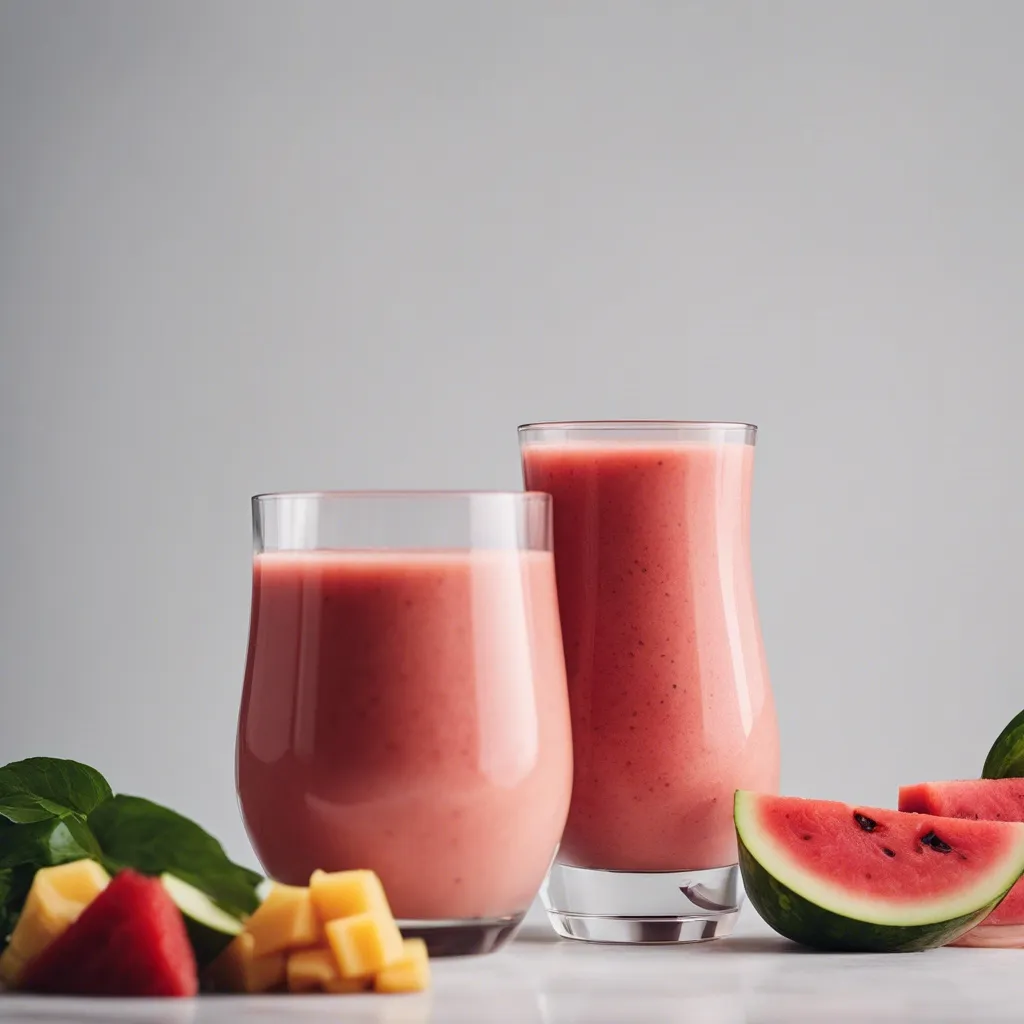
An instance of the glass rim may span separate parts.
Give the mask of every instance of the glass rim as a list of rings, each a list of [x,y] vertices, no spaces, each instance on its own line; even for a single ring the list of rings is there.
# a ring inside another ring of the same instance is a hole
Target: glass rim
[[[359,500],[363,499],[382,500],[400,500],[419,499],[434,500],[488,498],[499,498],[545,502],[551,500],[551,495],[547,492],[531,490],[516,491],[504,490],[432,489],[419,490],[412,489],[379,489],[375,490],[314,490],[269,492],[257,493],[251,497],[251,502],[264,502],[301,499],[307,500],[328,499]]]
[[[521,424],[517,428],[520,433],[532,430],[552,429],[611,430],[673,429],[706,430],[748,430],[757,431],[757,424],[740,421],[716,421],[653,419],[609,419],[604,420],[552,421],[540,421]]]

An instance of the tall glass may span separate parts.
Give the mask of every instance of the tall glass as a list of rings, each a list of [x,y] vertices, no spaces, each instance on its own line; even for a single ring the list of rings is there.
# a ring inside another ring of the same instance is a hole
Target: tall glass
[[[255,549],[249,646],[237,741],[237,785],[246,829],[267,874],[285,883],[306,884],[314,869],[372,868],[379,874],[404,934],[424,936],[432,955],[486,952],[511,938],[542,882],[564,826],[571,788],[571,738],[553,559],[549,495],[526,493],[382,493],[261,494],[252,501]]]
[[[756,428],[747,424],[646,421],[533,424],[519,428],[526,486],[553,495],[556,566],[572,719],[575,777],[569,816],[555,864],[541,893],[554,928],[565,937],[616,942],[686,942],[728,935],[738,915],[741,893],[731,806],[735,789],[776,790],[779,768],[777,725],[755,602],[750,559],[750,510]]]

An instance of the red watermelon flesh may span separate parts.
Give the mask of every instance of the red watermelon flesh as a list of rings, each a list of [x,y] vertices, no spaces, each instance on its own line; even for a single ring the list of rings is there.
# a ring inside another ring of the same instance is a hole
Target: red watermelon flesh
[[[1024,822],[1024,778],[971,780],[925,783],[901,787],[899,793],[899,807],[901,811],[940,815],[961,819]],[[1017,883],[1002,902],[985,921],[983,926],[998,925],[1024,925],[1024,880]]]
[[[130,870],[124,870],[91,902],[77,920],[29,965],[21,986],[25,990],[52,994],[110,996],[194,996],[197,991],[196,963],[181,914],[159,880],[142,876]]]
[[[958,878],[963,885],[997,867],[1020,842],[1018,831],[994,822],[966,822],[952,818],[925,818],[885,809],[858,807],[830,801],[761,797],[758,810],[759,826],[785,851],[787,857],[825,883],[867,899],[881,899],[892,906],[917,904],[945,896]]]

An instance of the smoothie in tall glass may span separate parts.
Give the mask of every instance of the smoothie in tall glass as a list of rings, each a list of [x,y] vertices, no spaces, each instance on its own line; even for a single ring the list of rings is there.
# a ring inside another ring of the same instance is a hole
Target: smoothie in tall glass
[[[545,896],[554,926],[568,936],[629,941],[681,941],[727,933],[737,913],[736,845],[731,803],[736,789],[775,790],[779,767],[777,726],[757,615],[750,563],[750,511],[755,429],[742,424],[608,423],[534,425],[520,430],[526,487],[553,495],[556,568],[573,729],[575,776],[568,821]]]

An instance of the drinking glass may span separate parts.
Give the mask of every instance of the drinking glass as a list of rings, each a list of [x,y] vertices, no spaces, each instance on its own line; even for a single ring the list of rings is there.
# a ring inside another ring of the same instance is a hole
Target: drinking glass
[[[249,645],[237,740],[237,785],[245,826],[267,874],[284,883],[306,885],[313,870],[375,869],[404,935],[424,937],[432,955],[486,952],[507,942],[523,918],[550,864],[565,822],[571,787],[571,738],[553,559],[550,496],[530,493],[318,493],[264,494],[252,499],[255,548]]]
[[[650,421],[537,423],[519,428],[526,487],[552,493],[557,577],[571,710],[575,773],[569,816],[555,862],[541,893],[554,928],[565,937],[615,942],[685,942],[727,935],[736,921],[742,897],[732,813],[735,789],[776,790],[779,770],[777,725],[756,608],[750,561],[750,511],[756,427],[747,424]]]

